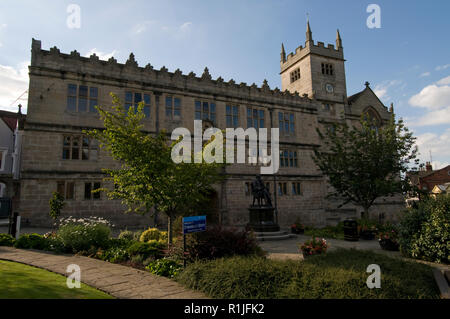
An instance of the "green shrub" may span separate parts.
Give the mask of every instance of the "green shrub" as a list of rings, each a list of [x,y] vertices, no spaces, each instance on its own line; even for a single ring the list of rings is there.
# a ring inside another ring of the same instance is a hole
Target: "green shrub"
[[[118,237],[118,239],[124,239],[129,240],[131,240],[129,241],[134,240],[134,233],[133,231],[125,230],[121,232],[120,233]]]
[[[368,251],[340,249],[323,255],[312,256],[303,261],[292,261],[270,260],[258,257],[242,257],[238,256],[218,259],[211,261],[201,261],[188,265],[186,269],[177,276],[176,280],[189,288],[199,290],[214,298],[258,298],[262,299],[269,298],[341,298],[364,299],[386,298],[391,299],[414,298],[439,298],[439,291],[433,279],[432,268],[426,265],[390,257]],[[369,275],[366,271],[369,264],[379,264],[382,273],[380,289],[369,289],[366,284]]]
[[[150,262],[146,268],[148,270],[152,273],[156,275],[172,278],[176,276],[182,269],[182,265],[175,261],[170,259],[164,258],[153,261],[151,262]]]
[[[144,259],[151,257],[156,259],[162,257],[164,253],[163,250],[164,245],[160,243],[162,242],[155,241],[152,241],[148,242],[136,242],[131,245],[127,250],[130,256],[135,256],[139,255],[143,256]]]
[[[15,241],[14,246],[14,247],[18,248],[27,249],[32,249],[43,250],[48,248],[48,243],[44,236],[34,233],[32,234],[24,234],[20,236],[18,240]]]
[[[439,262],[450,263],[450,195],[442,195],[435,198],[430,198],[420,203],[416,209],[410,209],[404,216],[400,225],[400,243],[402,252],[406,255],[416,258],[434,262]]]
[[[47,243],[45,250],[52,251],[58,253],[62,253],[67,252],[67,250],[64,245],[60,237],[59,238],[55,232],[51,232],[44,234],[44,238],[46,239]]]
[[[210,226],[206,231],[192,234],[188,236],[186,246],[187,256],[188,260],[192,261],[198,259],[210,259],[221,258],[226,256],[241,255],[263,255],[264,253],[258,245],[252,233],[245,231],[238,231],[234,229],[226,229],[219,226]],[[177,251],[179,259],[182,259],[183,250],[179,249]],[[177,245],[180,249],[183,241],[178,241]]]
[[[109,248],[121,248],[126,249],[130,246],[137,241],[127,239],[125,238],[110,238],[107,246]]]
[[[98,248],[108,248],[108,244],[110,243],[110,237],[111,231],[109,222],[103,219],[94,217],[88,218],[75,219],[71,217],[61,221],[61,224],[57,232],[57,236],[60,237],[65,247],[70,251],[74,253],[82,251],[87,251],[91,249],[91,247]]]
[[[167,232],[161,231],[156,228],[150,228],[141,233],[140,240],[142,242],[147,242],[151,240],[167,240]]]
[[[96,257],[102,260],[107,261],[114,263],[126,261],[130,259],[129,253],[126,249],[119,247],[113,247],[103,251],[99,251],[96,255]]]
[[[0,236],[0,246],[13,246],[15,241],[15,238],[8,234],[1,233]]]

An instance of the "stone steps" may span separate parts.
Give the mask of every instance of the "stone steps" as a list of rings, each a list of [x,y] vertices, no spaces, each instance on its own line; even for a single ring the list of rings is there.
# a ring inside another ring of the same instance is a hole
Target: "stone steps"
[[[261,241],[271,241],[284,240],[297,237],[295,234],[291,234],[286,231],[279,231],[275,232],[255,232],[256,240]]]

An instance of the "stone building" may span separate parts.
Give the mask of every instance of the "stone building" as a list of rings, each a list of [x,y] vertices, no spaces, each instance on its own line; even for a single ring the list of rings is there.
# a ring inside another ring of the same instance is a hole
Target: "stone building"
[[[62,214],[76,216],[103,216],[124,227],[152,224],[150,216],[123,215],[124,208],[119,201],[108,200],[103,193],[92,195],[91,190],[104,186],[102,168],[113,168],[117,165],[94,141],[83,135],[82,130],[102,127],[94,105],[111,105],[110,91],[119,96],[128,107],[144,101],[144,129],[152,134],[164,129],[170,132],[177,127],[186,127],[193,133],[194,119],[202,119],[221,129],[228,127],[280,128],[280,168],[277,174],[263,177],[276,199],[279,224],[286,227],[299,217],[306,224],[323,225],[337,222],[345,217],[358,215],[361,210],[349,205],[341,208],[326,199],[328,188],[325,179],[312,160],[313,149],[321,145],[315,129],[336,122],[352,123],[359,120],[361,112],[368,112],[382,124],[390,118],[392,111],[387,109],[366,83],[365,89],[354,95],[347,97],[342,39],[337,32],[336,46],[313,41],[308,22],[305,44],[286,56],[283,44],[280,64],[282,89],[271,89],[264,79],[261,86],[238,83],[233,80],[213,79],[206,68],[200,77],[192,72],[186,75],[178,69],[171,73],[164,67],[157,71],[149,64],[140,68],[131,53],[125,64],[120,64],[112,57],[107,61],[102,61],[94,54],[87,58],[74,51],[69,54],[62,53],[55,47],[43,51],[40,40],[32,40],[28,110],[23,139],[23,153],[21,167],[21,191],[20,212],[29,225],[49,225],[48,201],[53,191],[57,190],[64,194],[67,203]],[[211,197],[210,209],[223,224],[242,226],[248,222],[247,208],[251,201],[250,183],[259,172],[259,166],[248,163],[227,165],[225,182],[215,186],[216,193]],[[373,214],[392,216],[401,206],[403,202],[382,199],[373,207]]]

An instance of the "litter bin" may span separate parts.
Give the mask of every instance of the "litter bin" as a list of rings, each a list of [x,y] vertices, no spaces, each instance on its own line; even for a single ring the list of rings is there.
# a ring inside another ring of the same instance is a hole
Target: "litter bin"
[[[358,241],[359,239],[359,237],[357,225],[357,221],[352,219],[348,219],[344,220],[344,239],[348,241]]]

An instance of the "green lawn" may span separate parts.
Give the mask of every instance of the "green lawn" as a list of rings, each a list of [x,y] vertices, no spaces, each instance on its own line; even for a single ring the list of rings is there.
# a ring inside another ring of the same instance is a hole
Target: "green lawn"
[[[42,299],[109,299],[114,297],[81,283],[81,288],[77,288],[69,289],[66,284],[67,277],[34,267],[18,263],[0,260],[0,299],[33,299],[37,298]]]

